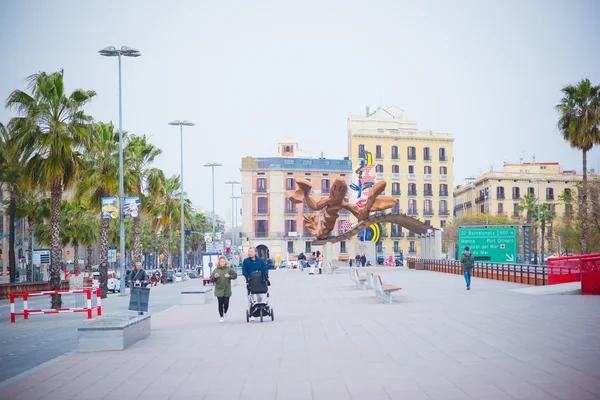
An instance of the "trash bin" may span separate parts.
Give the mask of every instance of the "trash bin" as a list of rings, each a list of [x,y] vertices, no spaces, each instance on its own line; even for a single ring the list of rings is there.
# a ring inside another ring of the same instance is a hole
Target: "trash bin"
[[[133,311],[144,312],[148,312],[148,307],[150,288],[140,287],[130,287],[130,295],[129,310]]]

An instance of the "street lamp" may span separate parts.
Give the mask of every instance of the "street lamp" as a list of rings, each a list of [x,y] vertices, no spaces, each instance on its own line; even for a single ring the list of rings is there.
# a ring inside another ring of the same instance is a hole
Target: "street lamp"
[[[180,218],[181,220],[180,237],[181,235],[181,257],[180,264],[182,276],[182,280],[185,272],[185,263],[184,240],[184,187],[183,164],[183,126],[192,126],[196,125],[193,122],[185,120],[182,121],[176,120],[168,123],[169,125],[176,126],[180,126],[180,144],[181,166],[181,190],[180,194],[181,212]]]
[[[228,181],[224,183],[227,184],[231,184],[232,192],[232,239],[231,244],[232,248],[235,248],[235,226],[234,221],[235,217],[234,202],[234,185],[242,183],[235,181]]]
[[[232,198],[235,202],[235,225],[237,228],[237,221],[238,209],[239,211],[237,204],[237,200],[243,198],[240,196],[233,196]]]
[[[537,259],[538,265],[542,265],[544,261],[540,261],[541,241],[542,239],[541,234],[541,230],[540,207],[540,190],[541,192],[540,184],[548,182],[545,179],[537,178],[532,180],[532,183],[538,183],[537,204],[537,241]]]
[[[108,57],[118,57],[119,91],[119,181],[120,235],[120,255],[119,264],[121,278],[120,281],[120,295],[125,296],[125,283],[125,233],[123,211],[124,192],[123,163],[123,141],[122,118],[122,95],[121,60],[122,56],[129,57],[138,57],[142,55],[139,50],[125,46],[118,49],[113,46],[109,46],[99,51],[100,55]]]
[[[214,162],[210,163],[204,164],[204,167],[211,167],[212,171],[212,242],[214,247],[215,235],[215,209],[214,196],[215,192],[214,187],[214,167],[218,167],[223,165],[222,164]]]

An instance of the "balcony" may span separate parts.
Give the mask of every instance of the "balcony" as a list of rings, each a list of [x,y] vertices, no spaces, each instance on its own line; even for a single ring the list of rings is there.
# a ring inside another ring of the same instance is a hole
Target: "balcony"
[[[416,161],[416,155],[414,154],[409,154],[408,156],[408,160],[411,161]]]
[[[269,213],[269,208],[267,207],[260,207],[255,209],[255,214],[258,215],[265,215]]]
[[[486,201],[485,196],[480,196],[476,198],[475,203],[480,203],[485,201],[485,199]]]
[[[440,191],[439,196],[442,197],[447,197],[448,195],[448,191]]]
[[[554,196],[553,194],[549,195],[547,193],[546,198],[546,200],[554,200]]]
[[[432,160],[432,157],[430,155],[426,155],[424,158],[424,161],[429,162],[433,161]]]
[[[424,180],[432,180],[432,174],[424,174]]]
[[[445,174],[441,174],[440,176],[440,180],[448,180],[448,176]]]
[[[416,254],[416,249],[414,248],[409,248],[409,254]]]
[[[499,200],[505,199],[505,194],[503,193],[497,193],[497,197],[495,197]]]
[[[285,232],[285,237],[301,237],[301,234],[299,232],[291,231],[287,231],[289,232]]]
[[[412,216],[418,215],[418,210],[416,209],[409,209],[408,213],[407,214],[407,215]]]
[[[417,192],[414,190],[409,190],[408,193],[409,196],[417,196]]]
[[[513,200],[519,200],[521,198],[520,194],[513,194],[512,197]]]
[[[392,179],[395,180],[400,180],[400,174],[398,173],[392,173]]]
[[[408,175],[408,179],[411,180],[416,180],[416,174],[413,173],[409,173]]]
[[[285,214],[297,214],[297,209],[295,208],[286,208],[285,210]]]
[[[432,190],[425,190],[424,192],[424,196],[433,196],[433,194]]]
[[[330,192],[330,188],[322,188],[321,191],[322,194],[329,194]]]
[[[256,190],[257,193],[265,193],[267,192],[267,188],[265,187],[257,187]]]
[[[400,190],[395,190],[397,191],[392,190],[392,196],[400,196],[401,194]]]
[[[383,160],[384,158],[383,153],[376,153],[375,158],[377,160]]]
[[[405,234],[402,232],[391,232],[391,237],[394,238],[401,238],[405,237]]]
[[[397,154],[392,153],[392,155],[391,159],[394,160],[399,160],[399,155]]]
[[[432,210],[425,210],[424,213],[425,216],[432,216],[434,215],[434,211]]]
[[[448,161],[448,158],[445,156],[440,156],[439,162],[440,160],[440,162],[444,162]]]
[[[395,206],[392,209],[391,213],[396,215],[401,214],[401,209],[399,207]]]
[[[519,212],[513,212],[512,214],[512,218],[520,219],[521,217],[521,213]]]
[[[376,175],[376,179],[379,180],[383,180],[384,178],[384,173],[382,172],[377,172]]]
[[[440,210],[439,213],[440,216],[449,216],[449,210]]]
[[[413,232],[409,232],[408,235],[409,238],[415,238],[416,236]]]
[[[269,232],[255,232],[254,235],[256,238],[267,238],[269,234],[267,233]]]

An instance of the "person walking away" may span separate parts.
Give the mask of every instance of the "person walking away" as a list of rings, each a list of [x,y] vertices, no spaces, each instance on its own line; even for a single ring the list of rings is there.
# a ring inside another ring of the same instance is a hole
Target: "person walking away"
[[[355,261],[356,267],[360,267],[361,265],[361,257],[357,252],[355,259]]]
[[[319,274],[322,274],[322,269],[324,257],[322,253],[319,251],[317,251],[317,267],[319,270]]]
[[[231,280],[236,279],[237,275],[236,271],[232,268],[230,263],[225,256],[220,256],[217,263],[217,267],[211,275],[210,280],[215,283],[214,293],[218,301],[218,310],[220,317],[219,322],[221,323],[229,319],[227,313],[229,306],[229,301],[232,294],[231,285]]]
[[[256,256],[256,249],[252,246],[248,251],[248,257],[243,261],[242,266],[242,273],[246,280],[247,294],[250,295],[250,290],[248,286],[248,282],[252,273],[258,271],[262,271],[264,274],[266,279],[268,279],[268,270],[263,259]],[[250,317],[250,321],[254,321],[254,317]]]
[[[362,266],[365,267],[367,262],[366,256],[367,255],[363,254],[360,259]]]
[[[349,267],[352,268],[352,260],[350,257],[349,262]]]
[[[472,272],[475,262],[474,256],[470,251],[470,247],[466,246],[460,260],[463,270],[465,280],[466,284],[466,290],[470,290],[471,278]]]

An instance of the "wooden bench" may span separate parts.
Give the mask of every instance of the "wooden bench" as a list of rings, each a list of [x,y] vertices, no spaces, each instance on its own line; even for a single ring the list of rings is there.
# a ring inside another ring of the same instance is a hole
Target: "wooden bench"
[[[99,319],[91,321],[82,327],[78,328],[78,352],[91,352],[106,351],[123,350],[132,345],[138,341],[150,336],[151,330],[151,314],[137,317],[129,316],[103,317]]]
[[[358,271],[358,269],[354,269],[356,278],[355,281],[357,288],[362,288],[363,290],[366,289],[366,283],[367,277],[365,276],[361,276]]]
[[[202,287],[198,288],[186,288],[181,291],[181,305],[188,305],[205,304],[210,302],[213,298],[213,288],[208,287]]]
[[[384,284],[380,276],[374,275],[372,281],[374,285],[374,290],[377,296],[380,300],[385,302],[392,303],[392,293],[396,291],[402,290],[402,288],[389,284]]]
[[[339,269],[339,267],[338,266],[334,266],[331,262],[328,262],[328,265],[330,270],[332,274],[334,274],[337,272],[335,271]]]

